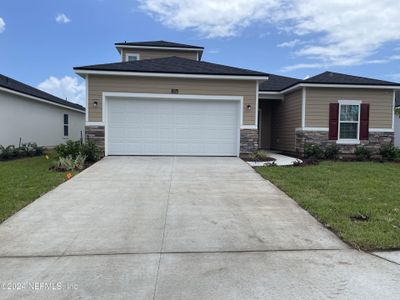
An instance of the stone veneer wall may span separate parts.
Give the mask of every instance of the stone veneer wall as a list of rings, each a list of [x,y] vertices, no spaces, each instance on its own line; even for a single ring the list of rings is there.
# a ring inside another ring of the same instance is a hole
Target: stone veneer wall
[[[104,156],[105,142],[105,127],[103,126],[95,126],[89,125],[91,126],[85,126],[85,134],[86,140],[94,140],[97,146],[101,149],[102,153],[101,155]]]
[[[240,132],[240,152],[243,153],[248,153],[256,151],[259,148],[258,141],[259,138],[257,129],[241,129]]]
[[[341,154],[353,154],[355,149],[359,146],[364,146],[375,153],[378,152],[382,145],[393,143],[394,139],[394,132],[369,132],[369,140],[362,140],[359,145],[351,145],[337,144],[338,147]],[[301,155],[304,154],[304,144],[313,144],[318,145],[324,148],[329,145],[336,144],[336,140],[328,140],[328,131],[296,131],[296,152]]]

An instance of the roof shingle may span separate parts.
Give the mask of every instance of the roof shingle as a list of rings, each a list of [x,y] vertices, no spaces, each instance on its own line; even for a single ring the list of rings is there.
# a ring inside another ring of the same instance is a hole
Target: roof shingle
[[[69,107],[80,110],[85,111],[84,107],[78,104],[67,101],[30,86],[11,78],[4,75],[0,74],[0,87],[15,91],[24,94],[32,96]]]
[[[326,84],[357,85],[365,85],[388,86],[400,86],[400,83],[391,82],[387,81],[369,78],[338,73],[328,71],[323,73],[322,73],[304,80],[294,78],[286,77],[270,74],[269,80],[266,81],[260,84],[260,91],[282,91],[286,89],[299,83]]]
[[[300,79],[295,78],[287,77],[271,74],[270,73],[269,78],[269,79],[261,83],[260,82],[259,89],[261,91],[280,91],[301,81]]]
[[[199,75],[219,75],[242,76],[268,76],[268,74],[261,72],[238,68],[217,64],[178,57],[173,56],[173,57],[151,59],[123,62],[76,67],[73,70],[106,71],[129,72],[158,73],[188,74]]]
[[[392,82],[381,80],[363,77],[344,74],[327,71],[325,72],[314,76],[302,81],[304,83],[332,84],[338,84],[359,85],[400,85],[399,83]]]

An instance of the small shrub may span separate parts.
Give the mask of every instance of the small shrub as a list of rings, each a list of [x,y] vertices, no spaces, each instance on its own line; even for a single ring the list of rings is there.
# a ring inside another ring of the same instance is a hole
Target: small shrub
[[[22,146],[16,148],[14,145],[10,145],[6,147],[0,145],[0,160],[7,160],[19,157],[35,156],[42,155],[44,151],[44,147],[40,147],[35,143],[24,143],[20,145]]]
[[[83,170],[85,166],[85,162],[87,158],[85,155],[79,154],[75,159],[74,161],[74,165],[73,166],[75,170]]]
[[[57,170],[64,171],[72,171],[74,168],[74,160],[72,156],[69,156],[65,157],[59,157],[56,166],[57,166]]]
[[[257,162],[268,161],[273,161],[276,159],[271,158],[269,153],[267,151],[263,150],[257,150],[257,151],[250,153],[248,153],[241,155],[241,158],[245,160],[246,161],[253,161]]]
[[[304,154],[305,158],[310,158],[323,159],[325,156],[324,150],[319,146],[318,145],[310,144],[305,144],[304,149]]]
[[[86,156],[79,154],[76,158],[74,158],[70,155],[66,157],[60,157],[55,161],[54,161],[52,166],[51,169],[53,169],[57,171],[67,171],[80,170],[84,169],[85,164]]]
[[[69,140],[64,144],[60,144],[55,147],[55,150],[58,156],[58,157],[62,157],[65,158],[69,156],[73,157],[71,158],[76,158],[81,152],[81,145],[80,141],[75,141]]]
[[[372,151],[367,148],[363,146],[361,146],[356,148],[354,153],[357,159],[357,160],[362,161],[368,160],[370,159],[372,155]]]
[[[84,144],[82,145],[82,149],[81,154],[85,155],[88,162],[95,162],[99,160],[100,158],[100,151],[99,149],[93,140],[89,140]]]
[[[255,160],[260,161],[268,161],[272,159],[269,157],[269,153],[267,151],[261,150],[259,150],[254,153]]]
[[[293,164],[292,166],[295,167],[303,167],[304,166],[304,162],[300,160],[296,160]]]
[[[394,160],[400,156],[400,149],[396,148],[393,144],[387,144],[389,145],[382,146],[380,150],[380,154],[382,155],[382,158],[387,160],[392,161]]]
[[[93,140],[88,140],[85,144],[81,144],[80,141],[75,141],[69,140],[64,144],[60,144],[55,147],[56,152],[58,157],[66,157],[70,156],[74,159],[80,155],[86,157],[86,161],[91,162],[97,162],[100,158],[100,150],[97,146]]]
[[[18,156],[22,157],[31,156],[35,156],[36,154],[36,150],[33,146],[33,144],[29,143],[24,143],[19,147],[17,148]]]
[[[339,150],[337,146],[338,145],[333,144],[328,146],[327,146],[324,151],[324,154],[325,158],[330,159],[336,159],[338,154],[339,154]]]
[[[44,151],[44,147],[41,147],[36,144],[37,143],[32,143],[31,146],[34,151],[35,155],[38,156],[43,155]]]
[[[18,153],[17,150],[14,145],[10,145],[6,147],[2,146],[0,146],[0,157],[2,160],[6,160],[11,159],[17,156]]]

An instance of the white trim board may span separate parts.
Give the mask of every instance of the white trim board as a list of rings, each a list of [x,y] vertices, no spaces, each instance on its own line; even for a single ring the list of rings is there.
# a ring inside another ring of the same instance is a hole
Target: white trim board
[[[282,100],[284,99],[284,95],[280,92],[270,91],[272,92],[264,91],[258,91],[259,100],[260,99],[271,99]]]
[[[85,77],[85,101],[86,105],[85,116],[85,121],[88,122],[89,120],[89,95],[88,97],[89,89],[89,77],[87,74]]]
[[[305,127],[303,128],[297,128],[294,130],[299,131],[319,131],[328,132],[329,130],[329,128],[327,127]],[[394,130],[390,128],[369,128],[369,132],[394,132]]]
[[[87,125],[85,126],[105,126],[105,123],[103,122],[91,122],[87,121],[85,124]]]
[[[121,50],[118,50],[122,48],[139,49],[143,49],[166,50],[171,50],[184,51],[188,51],[192,52],[195,51],[199,52],[203,52],[204,49],[194,48],[173,47],[165,47],[149,46],[145,46],[127,45],[115,45],[115,46],[119,52]]]
[[[302,87],[314,87],[335,88],[347,88],[366,89],[400,89],[400,86],[395,86],[375,85],[360,85],[340,84],[320,84],[304,83],[300,83],[281,91],[281,93],[286,93],[292,90]]]
[[[243,106],[244,96],[232,96],[210,95],[196,95],[174,94],[163,94],[141,93],[134,93],[112,92],[102,92],[102,118],[103,122],[88,122],[89,123],[104,124],[105,128],[104,137],[105,152],[105,156],[108,156],[108,143],[107,108],[107,98],[111,97],[118,98],[135,98],[140,99],[147,98],[151,98],[159,100],[165,99],[166,100],[190,100],[231,101],[239,101],[239,111],[238,109],[240,123],[238,126],[237,140],[238,142],[237,157],[240,153],[240,129],[257,129],[257,125],[243,125]]]
[[[0,91],[8,92],[9,93],[23,97],[25,97],[31,99],[48,104],[49,104],[67,109],[79,112],[85,114],[85,110],[74,108],[61,104],[57,103],[41,98],[33,96],[23,93],[19,92],[9,89],[2,87],[0,87]]]
[[[257,80],[256,85],[256,104],[255,106],[257,107],[252,107],[252,109],[255,114],[255,125],[258,129],[258,117],[259,113],[258,115],[259,103],[259,97],[258,93],[259,87],[259,83]]]
[[[397,91],[393,90],[393,99],[392,114],[392,130],[394,131],[395,115],[396,99],[396,92]]]
[[[267,80],[269,76],[261,76],[229,75],[219,75],[197,74],[192,74],[170,73],[162,73],[140,72],[133,72],[117,71],[83,70],[75,70],[75,73],[83,77],[88,74],[101,75],[108,75],[127,76],[150,77],[156,77],[179,78],[191,78],[214,79],[222,79],[243,80]]]
[[[302,126],[304,129],[306,121],[306,119],[305,121],[306,115],[306,89],[307,88],[303,87],[302,92],[302,113],[301,120]]]

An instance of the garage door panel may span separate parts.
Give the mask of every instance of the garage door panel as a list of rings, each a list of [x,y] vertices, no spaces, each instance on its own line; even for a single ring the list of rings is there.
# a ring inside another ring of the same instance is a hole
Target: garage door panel
[[[239,103],[234,101],[183,100],[127,99],[108,99],[107,112],[107,136],[108,154],[113,155],[215,155],[236,156],[238,147],[239,113]]]

